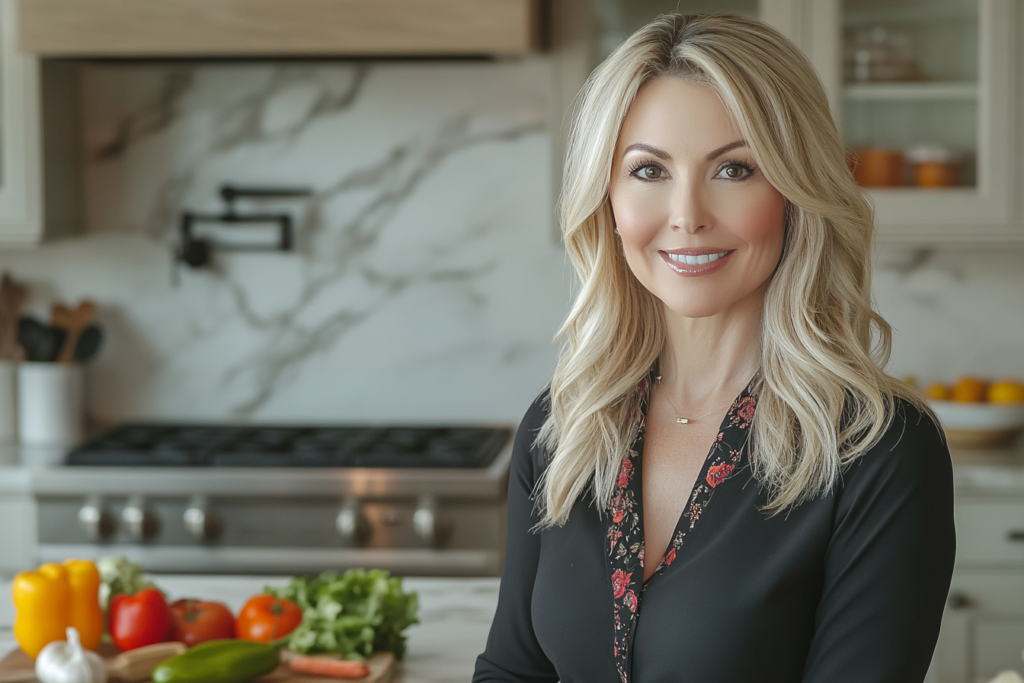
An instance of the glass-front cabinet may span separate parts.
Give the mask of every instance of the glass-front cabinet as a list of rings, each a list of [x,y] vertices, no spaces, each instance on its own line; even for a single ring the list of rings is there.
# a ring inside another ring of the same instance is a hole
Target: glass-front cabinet
[[[957,237],[972,232],[996,234],[1013,222],[1014,126],[1014,35],[1016,24],[1013,0],[840,0],[841,64],[818,67],[830,75],[838,94],[837,113],[857,179],[873,196],[883,236]]]
[[[1024,242],[1024,218],[1016,201],[1024,178],[1024,165],[1014,163],[1024,149],[1014,113],[1017,101],[1023,94],[1016,45],[1024,36],[1018,0],[590,0],[588,8],[593,26],[589,65],[594,66],[634,30],[662,12],[732,11],[759,18],[779,28],[808,54],[824,81],[848,150],[851,167],[875,206],[881,241],[917,243]]]

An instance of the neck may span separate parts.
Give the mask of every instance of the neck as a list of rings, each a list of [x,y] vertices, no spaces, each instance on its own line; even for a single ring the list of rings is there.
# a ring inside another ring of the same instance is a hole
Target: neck
[[[730,403],[747,384],[760,365],[760,338],[764,296],[763,289],[714,315],[701,318],[690,318],[665,310],[666,340],[660,358],[661,389],[667,392],[679,410],[688,411],[723,402]]]

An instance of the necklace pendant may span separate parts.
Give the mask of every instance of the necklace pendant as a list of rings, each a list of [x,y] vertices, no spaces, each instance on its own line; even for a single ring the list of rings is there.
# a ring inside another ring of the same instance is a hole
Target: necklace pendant
[[[682,424],[687,424],[691,421],[687,418],[683,418],[681,417],[676,419],[677,423]]]

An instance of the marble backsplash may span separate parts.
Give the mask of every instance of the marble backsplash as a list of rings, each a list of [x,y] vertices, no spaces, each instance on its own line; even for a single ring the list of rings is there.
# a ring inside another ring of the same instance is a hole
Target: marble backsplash
[[[88,295],[98,302],[109,342],[89,372],[89,411],[103,421],[140,418],[265,421],[516,420],[551,375],[555,354],[551,339],[569,303],[565,256],[553,238],[549,117],[550,65],[540,58],[504,62],[276,64],[87,65],[82,73],[85,234],[26,253],[0,253],[0,264],[31,285],[36,307]],[[287,210],[296,218],[296,249],[291,253],[218,254],[213,269],[180,269],[173,286],[171,255],[182,210],[220,211],[218,187],[223,183],[310,187],[309,199],[241,204],[240,210]]]
[[[284,421],[516,421],[550,375],[556,358],[552,337],[569,305],[571,275],[563,252],[552,237],[551,63],[542,57],[498,62],[356,63],[91,64],[82,67],[83,151],[86,226],[82,235],[26,252],[0,252],[0,265],[32,286],[34,307],[44,311],[52,300],[96,299],[109,341],[89,373],[89,411],[100,420],[164,419]],[[891,373],[949,380],[964,372],[1024,376],[1024,252],[898,250],[882,247],[875,263],[875,297],[895,330]],[[223,182],[310,187],[311,198],[243,204],[239,208],[287,210],[296,218],[296,249],[290,253],[220,254],[210,270],[180,269],[172,285],[172,254],[182,210],[219,211],[218,189]]]
[[[1009,376],[1024,380],[1024,251],[1017,249],[1002,250],[966,249],[959,248],[939,251],[883,248],[876,259],[873,286],[879,310],[893,328],[893,349],[889,371],[896,376],[915,375],[922,383],[935,380],[950,382],[967,373],[993,378]]]

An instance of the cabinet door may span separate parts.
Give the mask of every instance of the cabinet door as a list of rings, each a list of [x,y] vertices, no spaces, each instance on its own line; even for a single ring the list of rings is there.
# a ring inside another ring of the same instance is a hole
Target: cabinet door
[[[0,247],[30,246],[39,242],[43,233],[41,166],[41,121],[38,64],[37,60],[18,52],[16,38],[16,0],[0,0]]]
[[[850,150],[859,156],[859,176],[875,204],[882,239],[902,240],[1024,239],[1024,232],[1013,228],[1014,213],[1013,112],[1016,88],[1013,47],[1017,8],[1013,0],[911,0],[883,4],[872,0],[806,1],[805,8],[814,37],[804,44],[833,95],[836,115]],[[822,36],[833,36],[835,44],[829,49]]]
[[[1024,571],[959,570],[954,574],[933,666],[937,683],[980,683],[989,681],[999,672],[1008,669],[1023,672],[1022,650],[1024,646]]]

